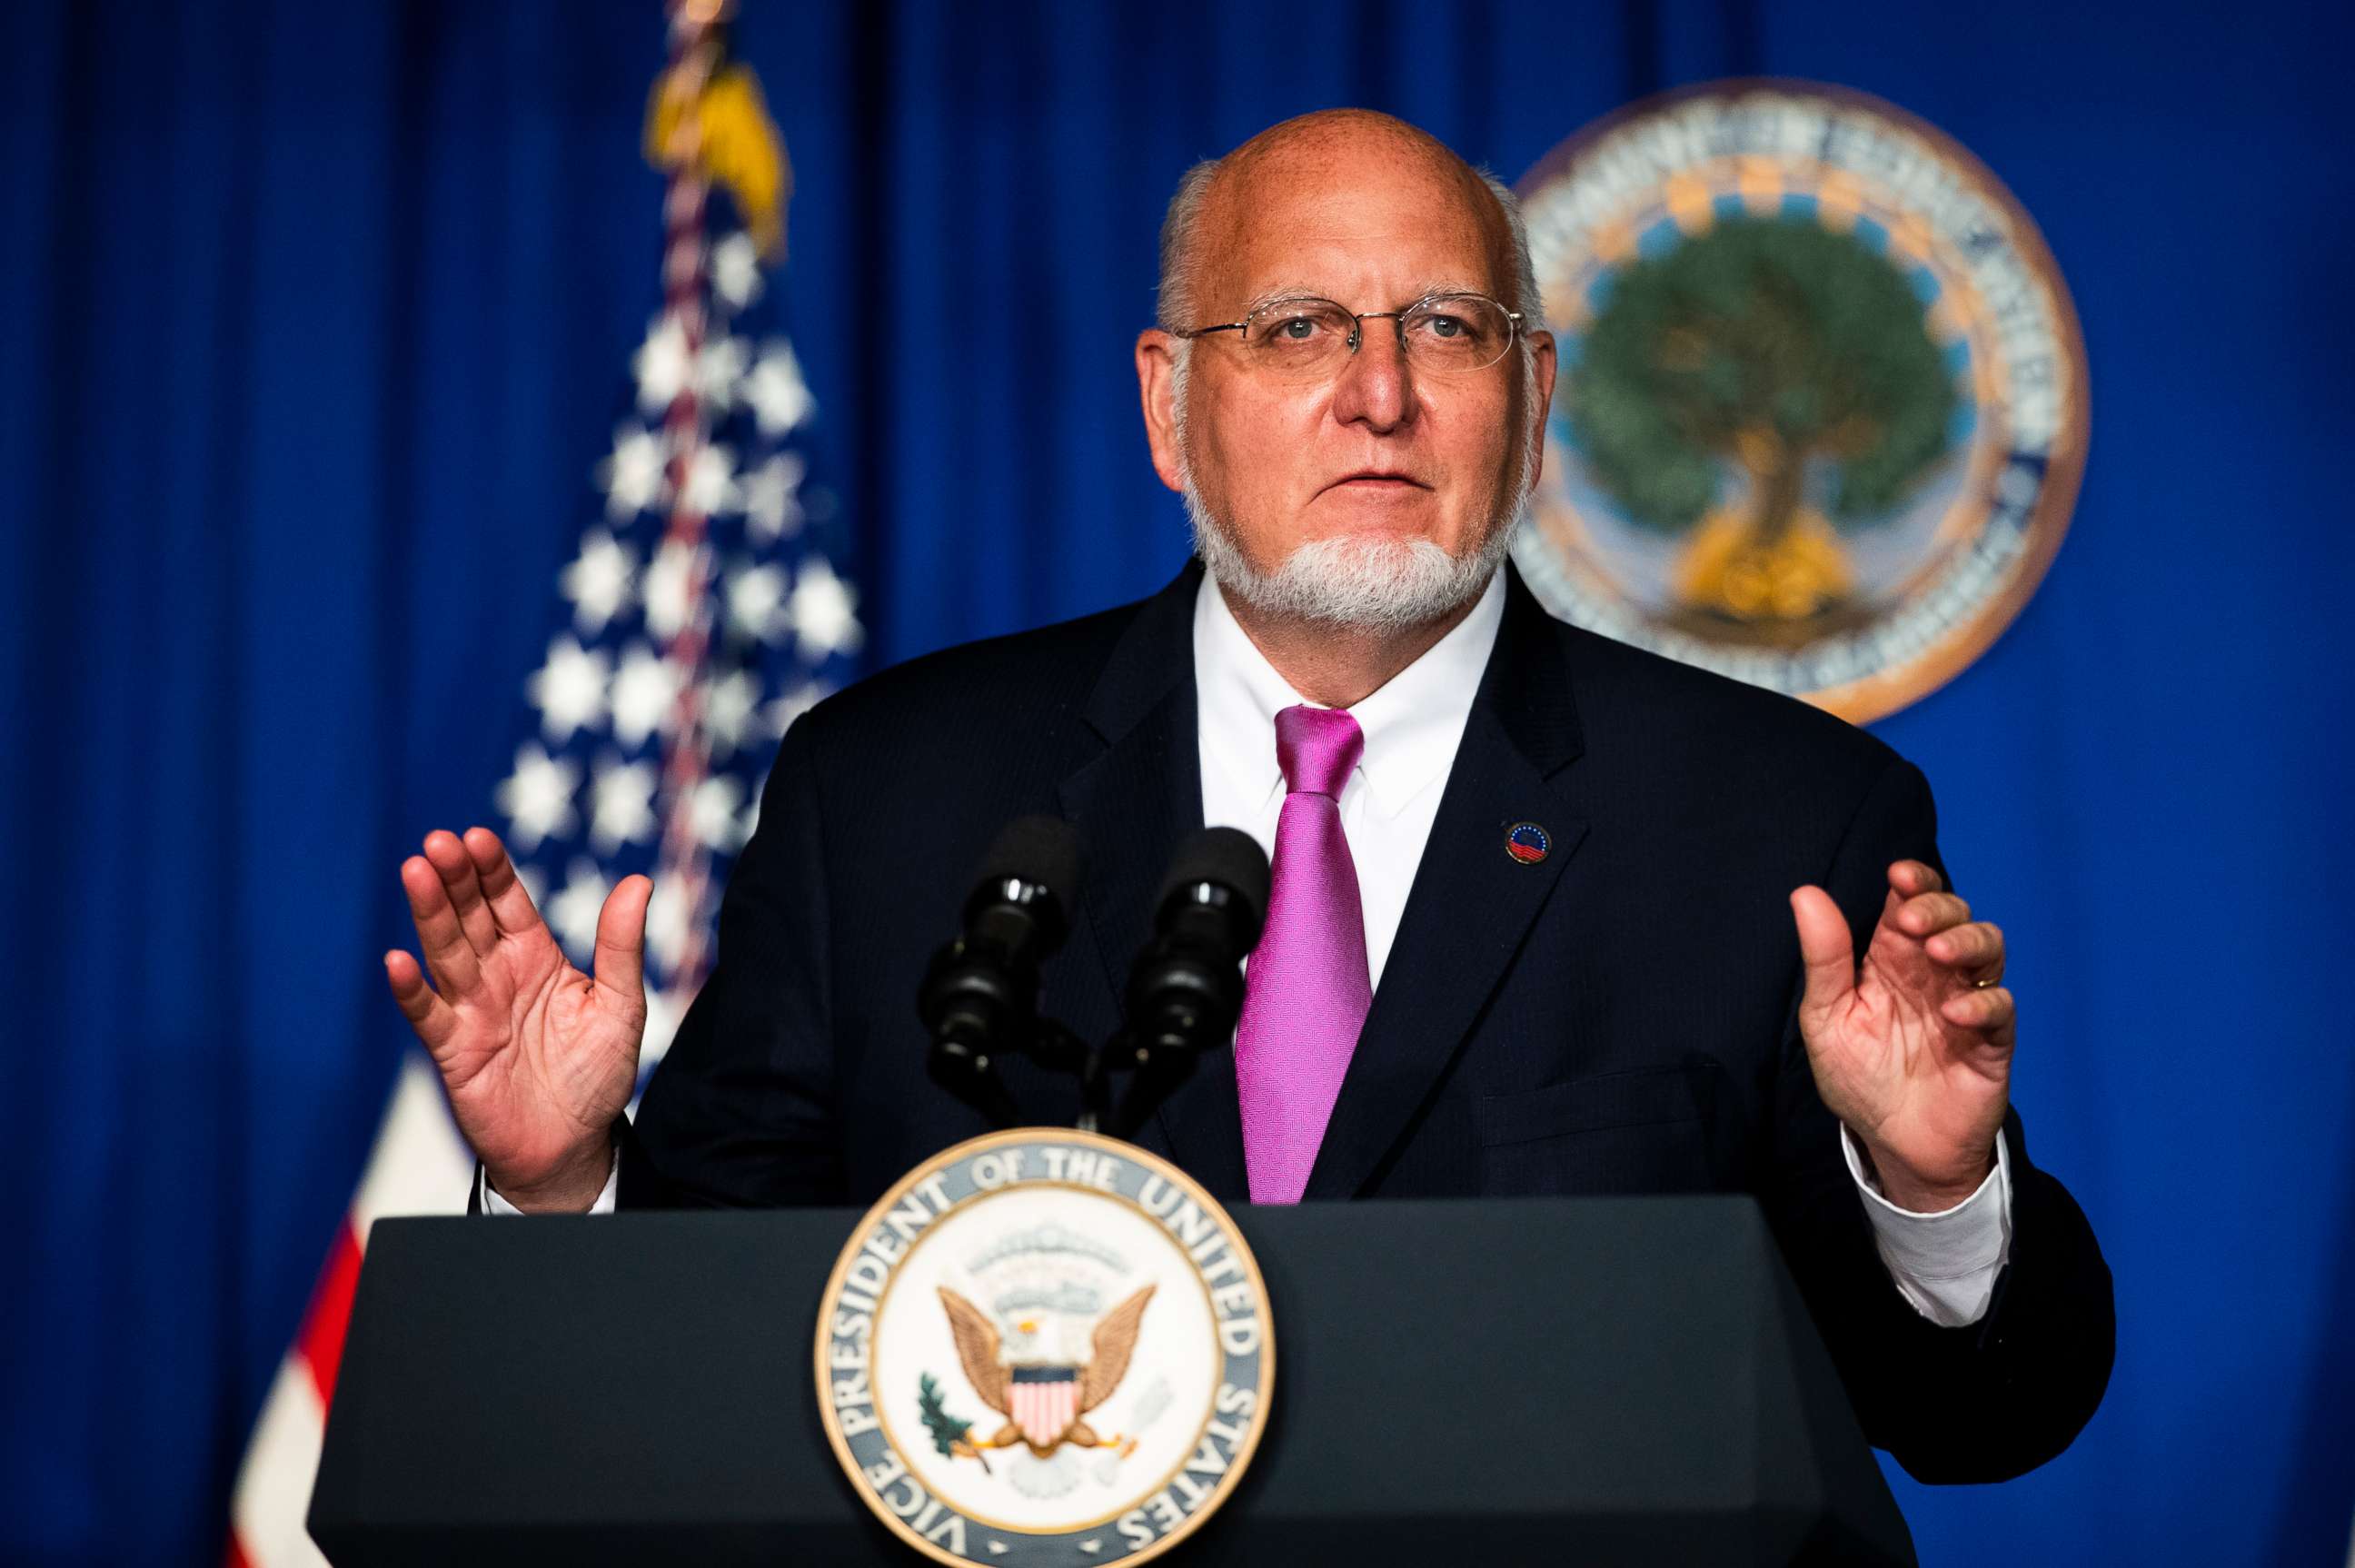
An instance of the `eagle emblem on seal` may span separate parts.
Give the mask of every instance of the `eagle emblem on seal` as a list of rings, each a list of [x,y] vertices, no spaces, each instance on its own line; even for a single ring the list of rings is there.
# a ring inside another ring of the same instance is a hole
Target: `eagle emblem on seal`
[[[938,1287],[964,1371],[983,1403],[1007,1419],[990,1437],[976,1440],[968,1423],[956,1423],[954,1432],[934,1431],[945,1453],[975,1457],[986,1466],[984,1451],[1021,1445],[1043,1460],[1066,1444],[1082,1448],[1109,1448],[1124,1457],[1136,1446],[1135,1437],[1098,1435],[1084,1417],[1114,1395],[1127,1372],[1139,1336],[1143,1316],[1156,1287],[1148,1284],[1107,1311],[1092,1329],[1087,1360],[1076,1363],[1055,1357],[1041,1339],[1037,1321],[1026,1318],[1011,1323],[1011,1344],[986,1313],[952,1288]]]

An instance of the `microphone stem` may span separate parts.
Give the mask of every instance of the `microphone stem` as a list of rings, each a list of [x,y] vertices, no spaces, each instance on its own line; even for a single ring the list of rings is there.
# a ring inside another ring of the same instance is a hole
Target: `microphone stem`
[[[1111,1112],[1109,1076],[1105,1070],[1103,1048],[1099,1045],[1089,1045],[1081,1071],[1082,1109],[1076,1125],[1079,1131],[1092,1133],[1101,1131]]]

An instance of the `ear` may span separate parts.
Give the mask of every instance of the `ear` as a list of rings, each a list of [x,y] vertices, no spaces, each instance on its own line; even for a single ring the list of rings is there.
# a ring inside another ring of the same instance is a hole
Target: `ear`
[[[1179,341],[1162,329],[1150,328],[1139,334],[1135,351],[1143,416],[1155,471],[1168,489],[1182,493],[1183,487],[1176,432],[1176,411],[1174,404],[1176,354],[1180,351]]]
[[[1542,476],[1547,425],[1551,398],[1556,386],[1557,351],[1554,337],[1549,330],[1538,329],[1529,334],[1530,350],[1534,359],[1536,407],[1530,427],[1537,449],[1530,472],[1533,480]]]

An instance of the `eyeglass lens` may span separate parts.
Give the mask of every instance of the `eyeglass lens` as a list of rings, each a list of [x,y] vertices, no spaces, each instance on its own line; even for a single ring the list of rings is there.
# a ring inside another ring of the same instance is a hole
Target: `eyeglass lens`
[[[1483,369],[1498,362],[1511,345],[1512,319],[1497,303],[1478,295],[1444,295],[1420,302],[1395,321],[1384,315],[1365,321],[1365,332],[1397,330],[1412,368],[1453,373]],[[1329,300],[1304,298],[1276,302],[1252,315],[1242,338],[1252,358],[1274,373],[1313,375],[1333,368],[1349,351],[1359,323],[1346,309]]]

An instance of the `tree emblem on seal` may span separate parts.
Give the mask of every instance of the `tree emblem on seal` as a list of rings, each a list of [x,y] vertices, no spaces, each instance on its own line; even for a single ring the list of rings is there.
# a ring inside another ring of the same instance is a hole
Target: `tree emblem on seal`
[[[1598,481],[1635,523],[1687,540],[1671,579],[1681,614],[1746,641],[1785,645],[1814,636],[1851,604],[1854,579],[1844,539],[1888,519],[1947,453],[1957,399],[1949,370],[1929,332],[1923,304],[1897,268],[1858,238],[1804,219],[1727,217],[1661,253],[1635,261],[1616,275],[1563,382],[1567,417]]]

